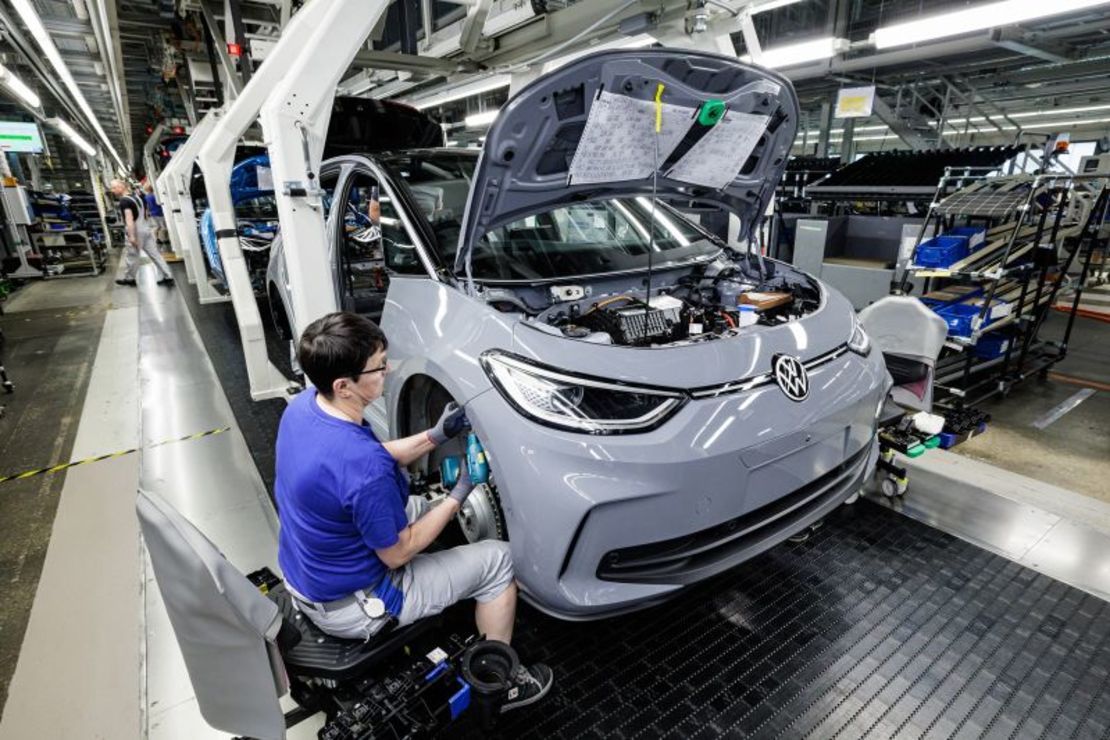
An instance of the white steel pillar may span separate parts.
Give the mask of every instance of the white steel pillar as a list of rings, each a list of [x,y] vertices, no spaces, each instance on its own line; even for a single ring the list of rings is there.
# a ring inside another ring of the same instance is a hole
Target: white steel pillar
[[[239,242],[229,183],[237,141],[262,113],[263,130],[268,143],[278,205],[280,228],[290,279],[294,315],[290,323],[297,334],[310,320],[335,308],[335,295],[325,243],[322,204],[313,182],[302,195],[285,185],[292,180],[307,182],[306,171],[318,172],[335,88],[389,2],[383,0],[313,0],[289,21],[276,45],[227,111],[200,151],[199,162],[204,175],[217,241],[239,326],[254,401],[286,394],[289,382],[268,360],[261,318]],[[300,126],[305,128],[312,152],[307,162]],[[291,119],[281,110],[289,99],[295,100]]]
[[[153,184],[156,182],[158,173],[153,156],[154,151],[157,147],[165,128],[164,123],[158,123],[153,130],[152,134],[148,138],[143,147],[143,158],[145,174],[149,182]]]
[[[188,140],[180,146],[159,178],[156,187],[165,204],[169,207],[166,216],[175,252],[184,258],[189,282],[196,284],[200,303],[210,303],[229,300],[213,288],[208,281],[206,265],[200,243],[197,215],[193,207],[191,188],[193,168],[199,150],[215,127],[219,119],[219,110],[213,110],[208,113],[194,129]]]
[[[294,334],[298,335],[312,321],[338,308],[334,281],[325,242],[325,222],[318,176],[336,87],[388,6],[388,0],[330,0],[326,5],[317,0],[292,19],[291,27],[309,13],[318,24],[307,47],[302,47],[294,57],[291,67],[263,106],[260,118],[268,140],[294,315],[289,317]],[[276,50],[268,60],[282,55]]]

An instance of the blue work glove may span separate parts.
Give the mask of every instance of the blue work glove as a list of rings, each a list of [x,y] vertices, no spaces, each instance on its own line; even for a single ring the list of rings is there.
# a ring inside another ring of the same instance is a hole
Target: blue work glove
[[[461,506],[473,490],[475,485],[471,480],[469,476],[468,466],[462,465],[460,471],[460,476],[455,486],[448,495],[448,497],[457,501]]]
[[[428,430],[427,434],[432,443],[439,446],[471,427],[464,410],[454,402],[449,402],[445,408],[435,427]]]

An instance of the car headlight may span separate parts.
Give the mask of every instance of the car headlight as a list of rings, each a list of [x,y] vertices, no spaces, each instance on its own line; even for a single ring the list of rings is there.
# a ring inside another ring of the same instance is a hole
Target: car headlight
[[[686,400],[686,395],[679,391],[630,385],[574,375],[543,367],[502,352],[492,351],[482,354],[481,363],[494,385],[508,402],[522,414],[542,424],[572,431],[600,435],[645,432],[657,427],[679,409]]]
[[[869,355],[871,348],[871,340],[856,317],[853,314],[853,331],[851,337],[848,342],[848,348],[853,352],[865,357]]]

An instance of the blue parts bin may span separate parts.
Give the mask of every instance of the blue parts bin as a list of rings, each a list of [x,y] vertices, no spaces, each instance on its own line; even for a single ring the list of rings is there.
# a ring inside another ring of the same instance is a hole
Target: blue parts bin
[[[946,268],[966,257],[985,243],[986,227],[959,227],[920,243],[915,253],[914,263],[919,266],[941,268]]]
[[[949,336],[970,337],[973,333],[973,320],[980,315],[982,308],[979,304],[958,303],[933,309],[947,323]],[[1009,305],[1006,301],[995,300],[982,325],[978,328],[982,330],[1009,314]]]
[[[914,261],[916,265],[927,267],[946,268],[969,255],[968,238],[963,236],[956,236],[942,235],[934,237],[919,244],[916,252]]]
[[[982,359],[994,359],[1003,356],[1009,347],[1012,340],[1008,335],[997,333],[999,334],[989,334],[980,338],[973,349],[976,356]]]
[[[981,423],[975,428],[962,434],[956,434],[947,432],[943,432],[939,435],[940,443],[940,447],[947,450],[972,438],[986,431],[987,423]]]
[[[976,251],[985,244],[986,231],[986,227],[982,226],[966,226],[950,229],[945,235],[954,236],[960,236],[968,238],[968,247],[969,253]]]

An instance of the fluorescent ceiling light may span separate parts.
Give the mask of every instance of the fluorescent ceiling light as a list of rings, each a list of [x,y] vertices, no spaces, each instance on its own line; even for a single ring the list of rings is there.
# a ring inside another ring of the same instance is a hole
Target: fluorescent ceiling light
[[[854,137],[852,140],[856,142],[865,141],[873,141],[886,139],[896,135],[892,132],[888,132],[881,135],[874,135]],[[830,135],[830,141],[839,141],[843,140],[843,136]]]
[[[893,136],[892,132],[885,135],[856,137],[852,140],[856,142],[873,141],[880,141],[885,140]]]
[[[403,101],[420,110],[435,107],[459,100],[504,88],[509,87],[512,77],[508,74],[496,74],[482,79],[459,85],[446,91],[420,99],[413,98]]]
[[[1079,126],[1105,123],[1110,122],[1110,117],[1097,118],[1080,120],[1072,120],[1032,123],[1022,126],[1023,130],[1049,128],[1067,128]]]
[[[446,104],[455,101],[509,87],[511,82],[511,74],[496,74],[491,76],[467,83],[463,83],[451,89],[422,98],[416,97],[403,101],[421,110]],[[587,54],[608,49],[631,49],[647,47],[657,42],[654,37],[644,34],[602,43],[565,54],[542,64],[543,73],[549,72]],[[790,0],[795,3],[800,0]]]
[[[492,110],[466,116],[465,121],[466,128],[477,128],[490,125],[496,118],[499,112],[498,110]]]
[[[874,126],[858,126],[854,128],[854,132],[885,131],[889,130],[888,125],[876,125]],[[830,129],[830,135],[844,134],[844,129]]]
[[[56,128],[68,138],[74,144],[82,151],[89,156],[96,156],[96,150],[65,121],[58,118],[52,118],[47,121]]]
[[[951,12],[934,15],[878,28],[871,37],[876,49],[883,49],[969,33],[1003,25],[1011,25],[1036,19],[1109,4],[1106,0],[1002,0]]]
[[[1019,119],[1071,114],[1097,111],[1110,110],[1110,104],[1065,108],[1049,109],[1034,111],[1028,111],[1012,113],[998,113],[992,116],[992,120]],[[969,118],[955,119],[948,123],[962,125],[969,122],[973,124],[987,122],[987,118],[983,116],[974,116]]]
[[[26,85],[23,81],[4,66],[0,64],[0,83],[6,88],[31,107],[36,109],[41,107],[41,100],[37,94]]]
[[[795,4],[803,0],[770,0],[769,2],[757,4],[756,6],[749,8],[752,15],[769,11]]]
[[[819,39],[763,50],[762,54],[756,64],[771,68],[780,68],[827,59],[839,53],[847,48],[847,40],[833,37],[825,37]],[[752,55],[742,55],[740,60],[749,63],[753,62]]]
[[[57,49],[38,14],[31,5],[29,0],[11,0],[12,4],[49,61],[74,98],[78,106],[119,165],[123,167],[124,163],[104,131]]]
[[[542,64],[542,72],[546,74],[588,54],[608,50],[645,48],[658,42],[656,38],[646,34],[639,34],[631,37],[621,37],[611,41],[598,43],[557,57]]]

